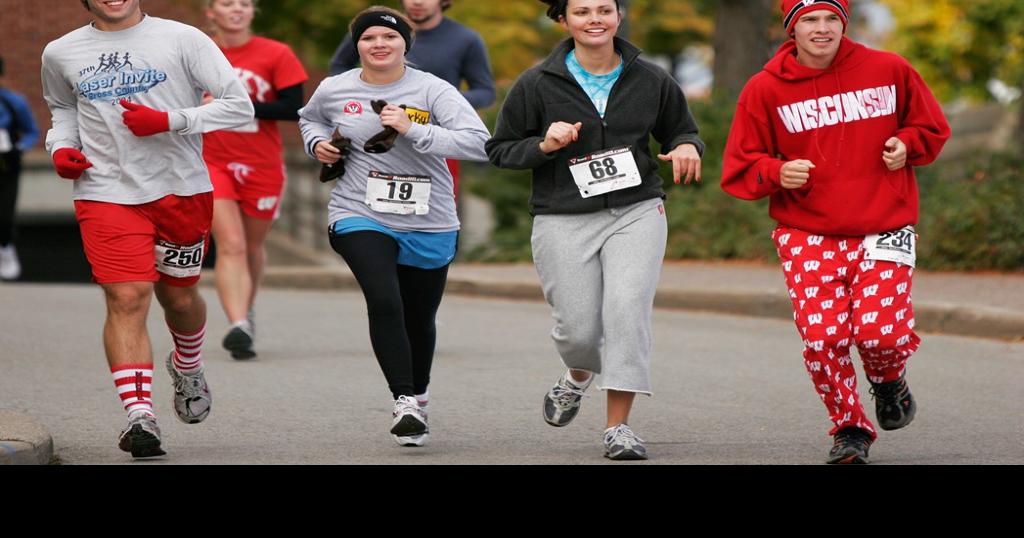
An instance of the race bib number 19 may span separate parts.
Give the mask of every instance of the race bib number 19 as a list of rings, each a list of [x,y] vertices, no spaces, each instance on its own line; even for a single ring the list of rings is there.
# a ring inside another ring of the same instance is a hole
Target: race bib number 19
[[[629,146],[604,150],[597,153],[569,159],[570,171],[582,197],[587,198],[639,185],[642,181],[636,163]]]
[[[377,212],[405,215],[409,214],[424,215],[429,212],[429,204],[431,184],[431,177],[390,174],[371,170],[367,182],[365,202],[370,209]]]
[[[916,245],[917,235],[913,226],[909,225],[897,230],[866,236],[864,240],[865,254],[864,258],[870,260],[884,260],[914,267],[916,262]]]
[[[158,272],[177,278],[185,278],[197,276],[200,274],[203,257],[204,240],[192,245],[185,246],[177,245],[159,239],[155,247],[156,261],[156,268]]]

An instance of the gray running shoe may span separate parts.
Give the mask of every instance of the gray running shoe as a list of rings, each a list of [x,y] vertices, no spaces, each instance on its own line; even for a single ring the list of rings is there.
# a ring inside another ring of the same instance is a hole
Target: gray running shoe
[[[173,351],[167,356],[166,365],[174,386],[173,406],[177,416],[182,422],[189,424],[199,423],[206,419],[210,412],[212,404],[212,397],[202,369],[193,374],[184,374],[177,371],[173,364],[172,356]]]
[[[544,419],[548,424],[558,427],[566,426],[576,417],[579,411],[580,403],[585,391],[594,378],[593,374],[582,386],[577,388],[574,380],[571,385],[568,379],[571,374],[567,371],[545,396],[543,402],[543,413]]]
[[[248,323],[233,326],[225,336],[221,345],[229,351],[232,357],[237,360],[244,360],[256,357],[256,353],[253,349],[254,339],[252,330]]]
[[[390,432],[397,443],[402,446],[422,446],[429,437],[429,429],[427,423],[427,418],[414,397],[401,396],[395,401],[393,413],[393,423]]]
[[[133,458],[142,458],[160,456],[167,454],[160,448],[161,440],[161,433],[154,416],[143,413],[136,413],[129,417],[128,426],[120,433],[118,446],[122,451],[130,452]]]
[[[614,460],[643,460],[647,459],[647,452],[643,440],[635,435],[627,424],[620,424],[614,427],[608,428],[604,433],[605,457]]]

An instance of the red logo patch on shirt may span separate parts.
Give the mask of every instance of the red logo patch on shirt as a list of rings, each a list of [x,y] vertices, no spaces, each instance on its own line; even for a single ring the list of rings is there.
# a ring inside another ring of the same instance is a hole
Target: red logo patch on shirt
[[[344,113],[351,116],[354,115],[361,115],[363,111],[363,108],[360,102],[353,100],[346,103],[344,107]]]

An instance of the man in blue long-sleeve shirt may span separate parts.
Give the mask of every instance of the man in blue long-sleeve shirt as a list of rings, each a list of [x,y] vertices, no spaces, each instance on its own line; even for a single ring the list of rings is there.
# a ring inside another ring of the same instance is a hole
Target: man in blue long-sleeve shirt
[[[416,68],[433,74],[460,89],[463,79],[469,88],[461,93],[473,107],[479,109],[493,105],[495,98],[494,83],[484,42],[478,33],[463,25],[444,16],[442,12],[452,5],[452,0],[402,0],[400,5],[415,25],[416,35],[414,43],[406,58]],[[329,75],[335,75],[356,67],[359,61],[357,52],[350,35],[346,35],[332,57],[329,68]]]
[[[475,109],[490,107],[495,101],[494,82],[484,42],[477,32],[444,16],[443,11],[450,7],[454,0],[401,0],[401,7],[414,23],[416,32],[413,46],[406,56],[412,66],[441,78],[461,90],[461,82],[466,81],[467,89],[460,92]],[[346,35],[331,60],[328,73],[333,76],[356,67],[359,60],[357,51],[350,35]],[[448,164],[454,178],[456,196],[458,193],[458,161],[449,160]]]
[[[0,280],[14,280],[20,277],[21,271],[20,263],[13,242],[14,218],[20,178],[22,153],[35,145],[40,137],[26,99],[20,94],[6,88],[4,84],[4,72],[3,59],[0,57]]]

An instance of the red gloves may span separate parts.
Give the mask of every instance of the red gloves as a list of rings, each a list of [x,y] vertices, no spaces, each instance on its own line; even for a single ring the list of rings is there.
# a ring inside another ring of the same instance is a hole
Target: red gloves
[[[170,129],[169,122],[169,116],[167,112],[160,111],[123,99],[119,102],[127,111],[122,113],[124,124],[137,136],[141,137],[148,136],[165,132]]]
[[[66,179],[75,180],[79,179],[83,172],[94,165],[88,161],[86,156],[78,150],[73,148],[63,148],[56,151],[53,155],[53,161],[57,172],[59,176]]]

